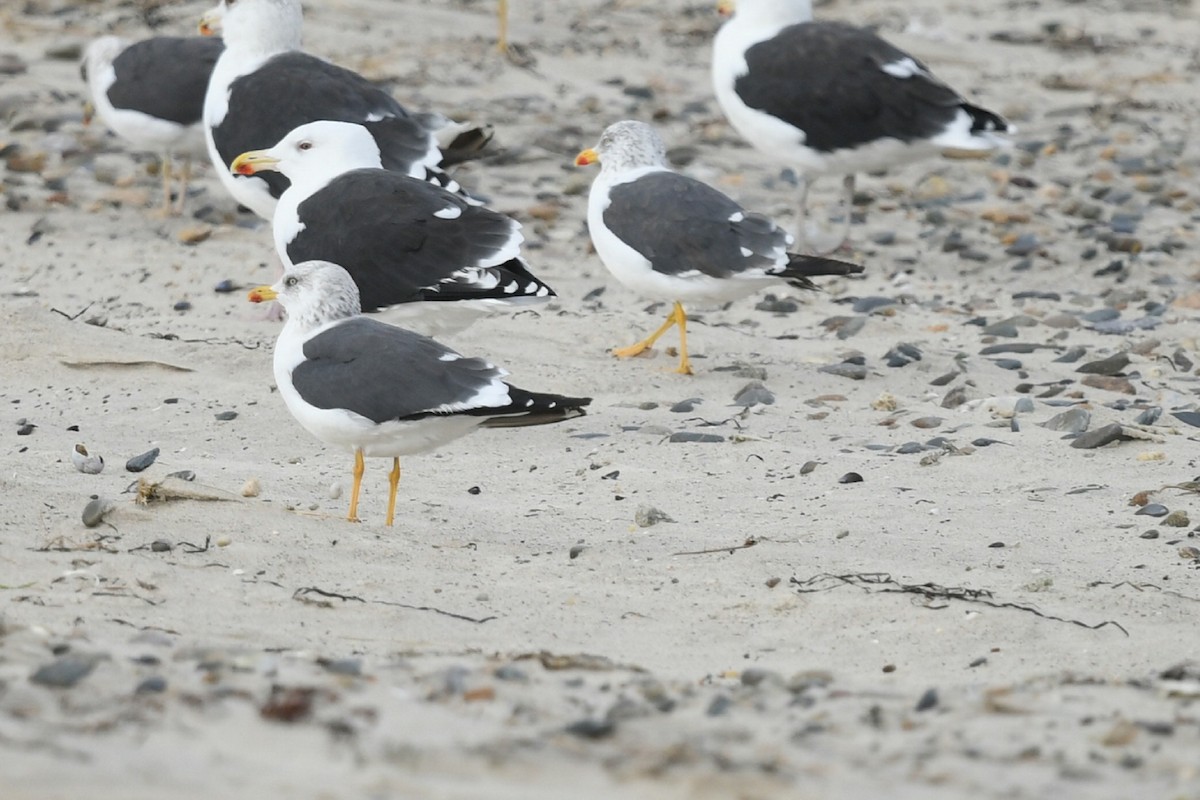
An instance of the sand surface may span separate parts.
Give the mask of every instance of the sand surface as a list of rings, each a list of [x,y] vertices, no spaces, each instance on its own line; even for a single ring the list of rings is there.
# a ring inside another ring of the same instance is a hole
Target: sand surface
[[[1198,411],[1200,14],[1190,2],[973,3],[834,0],[817,12],[878,27],[962,91],[1020,125],[1017,148],[985,160],[932,160],[860,180],[862,219],[852,234],[866,276],[760,308],[765,295],[695,312],[695,377],[672,375],[667,353],[620,362],[607,353],[656,327],[667,308],[617,286],[590,249],[584,219],[589,172],[570,163],[610,122],[629,117],[656,121],[684,171],[787,223],[795,199],[780,166],[745,146],[724,122],[708,87],[709,40],[720,22],[706,2],[514,2],[511,34],[529,60],[519,67],[494,54],[492,2],[344,0],[308,3],[307,47],[382,81],[407,104],[495,125],[495,155],[459,169],[459,180],[525,224],[531,264],[560,294],[548,309],[481,321],[449,343],[504,364],[523,387],[595,397],[590,416],[560,426],[480,433],[406,464],[396,528],[385,528],[386,463],[370,462],[359,525],[343,521],[352,459],[313,440],[288,416],[274,389],[269,356],[278,327],[246,303],[244,288],[274,279],[268,227],[237,211],[206,164],[182,219],[156,219],[154,160],[81,123],[77,47],[102,32],[150,36],[141,3],[33,0],[0,8],[0,102],[0,404],[0,797],[23,798],[1165,798],[1200,798],[1200,535]],[[196,498],[135,504],[125,460],[158,447],[146,480],[191,470]],[[1091,432],[1120,423],[1129,439],[1090,450],[1039,424],[1069,410]],[[205,4],[179,2],[150,13],[159,33],[188,33]],[[77,472],[69,456],[77,442],[107,459],[100,475]],[[80,514],[93,495],[114,503],[100,528],[84,528]],[[743,409],[733,399],[757,379],[774,399]],[[1120,353],[1129,359],[1098,380],[1078,367]],[[812,198],[819,213],[836,199],[837,180],[821,181]],[[1145,492],[1171,516],[1136,515],[1135,494]],[[671,442],[681,432],[715,435],[719,442]],[[644,527],[650,508],[671,518]]]

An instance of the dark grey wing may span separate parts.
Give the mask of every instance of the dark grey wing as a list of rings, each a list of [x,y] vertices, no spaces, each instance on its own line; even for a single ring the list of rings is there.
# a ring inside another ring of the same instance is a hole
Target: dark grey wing
[[[401,303],[425,300],[449,301],[486,298],[547,297],[555,293],[531,274],[519,258],[503,259],[502,251],[515,249],[519,226],[512,219],[486,208],[469,203],[460,196],[401,174],[378,169],[361,169],[342,174],[299,205],[298,212],[303,228],[286,247],[290,261],[327,260],[345,267],[359,287],[363,310],[369,312]]]
[[[138,111],[153,117],[184,125],[196,124],[202,120],[205,93],[213,68],[223,49],[223,41],[210,37],[157,37],[134,43],[120,53],[112,62],[116,80],[106,93],[114,108]]]
[[[357,317],[332,327],[308,340],[303,347],[305,360],[293,370],[291,380],[304,402],[322,409],[345,409],[359,414],[376,423],[461,414],[488,418],[485,424],[541,424],[580,415],[590,399],[534,394],[507,385],[502,379],[504,372],[481,358],[465,358],[432,339],[367,318]]]
[[[226,165],[245,151],[272,147],[298,126],[320,120],[332,120],[362,124],[370,130],[380,148],[384,168],[404,173],[426,159],[436,144],[433,134],[393,98],[358,74],[303,52],[293,51],[274,56],[253,72],[236,79],[231,83],[227,115],[213,131],[215,147]],[[278,197],[288,185],[287,179],[278,173],[260,173],[255,176],[270,184],[272,196]]]
[[[836,22],[809,22],[787,27],[774,37],[749,47],[746,53],[748,73],[735,81],[735,91],[746,105],[772,115],[804,131],[806,146],[824,152],[857,146],[883,138],[894,138],[906,142],[930,138],[941,133],[964,105],[963,97],[931,74],[923,64],[866,29]],[[906,68],[909,61],[916,69]]]
[[[663,274],[680,276],[695,273],[723,279],[755,269],[771,274],[783,265],[792,238],[768,218],[744,210],[734,201],[708,185],[670,171],[650,173],[610,189],[610,205],[603,213],[604,224],[619,238],[650,261],[653,269]]]

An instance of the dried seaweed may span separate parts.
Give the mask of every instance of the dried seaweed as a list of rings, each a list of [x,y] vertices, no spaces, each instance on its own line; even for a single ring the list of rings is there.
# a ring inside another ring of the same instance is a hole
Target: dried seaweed
[[[361,597],[337,593],[310,586],[297,589],[293,594],[293,599],[306,603],[319,605],[325,607],[332,607],[332,603],[322,600],[311,599],[309,595],[347,602],[358,602],[368,604],[375,604],[403,608],[417,611],[430,612],[451,618],[478,624],[482,624],[498,618],[494,615],[478,618],[447,611],[431,606],[418,606],[396,601],[378,600],[369,600]]]
[[[925,607],[936,610],[947,608],[950,603],[937,601],[959,601],[984,605],[989,607],[1018,610],[1049,620],[1067,623],[1092,630],[1113,626],[1129,637],[1128,631],[1115,620],[1107,620],[1093,624],[1045,613],[1034,607],[1012,602],[995,600],[992,591],[962,587],[946,587],[930,582],[919,584],[904,584],[893,579],[889,573],[853,573],[840,575],[822,573],[803,580],[792,576],[791,583],[796,585],[798,593],[812,593],[831,590],[844,585],[857,587],[868,593],[893,593],[917,595],[925,599]]]
[[[1148,589],[1157,591],[1163,594],[1194,602],[1200,602],[1200,597],[1190,596],[1174,590],[1164,588],[1155,584],[1147,583],[1136,583],[1128,581],[1123,581],[1115,583],[1100,580],[1088,583],[1087,588],[1093,588],[1099,586],[1108,586],[1113,590],[1123,587],[1128,587],[1143,592]]]

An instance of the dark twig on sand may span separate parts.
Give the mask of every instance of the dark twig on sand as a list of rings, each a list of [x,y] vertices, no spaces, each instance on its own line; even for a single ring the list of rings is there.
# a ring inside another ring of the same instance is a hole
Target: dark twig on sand
[[[476,624],[482,624],[498,618],[494,615],[481,618],[477,618],[443,610],[432,606],[419,606],[395,601],[377,600],[369,600],[358,596],[346,595],[321,589],[317,587],[303,587],[293,592],[293,599],[308,603],[316,603],[327,606],[331,604],[322,601],[309,599],[309,595],[315,595],[319,597],[338,600],[382,605],[396,607],[425,612],[431,612],[444,616]]]
[[[855,586],[869,593],[896,593],[918,595],[925,599],[927,608],[938,610],[948,607],[948,603],[932,604],[934,600],[955,600],[983,605],[990,607],[1012,609],[1029,613],[1044,619],[1068,623],[1091,630],[1113,626],[1129,637],[1128,631],[1116,621],[1110,620],[1092,624],[1045,613],[1034,607],[1011,602],[994,600],[992,591],[959,587],[945,587],[934,583],[904,584],[897,581],[887,573],[855,573],[840,575],[822,573],[803,580],[792,576],[791,581],[800,593],[811,593],[831,590],[843,585]]]
[[[732,546],[717,548],[713,548],[695,551],[686,551],[673,553],[672,556],[685,556],[732,552],[738,550],[746,549],[755,546],[759,541],[753,537],[749,537],[742,544]]]

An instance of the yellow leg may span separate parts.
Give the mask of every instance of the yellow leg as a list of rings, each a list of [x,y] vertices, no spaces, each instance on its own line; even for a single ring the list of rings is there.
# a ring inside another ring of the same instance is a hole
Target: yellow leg
[[[693,375],[688,354],[687,341],[687,317],[685,311],[680,302],[676,302],[673,312],[674,317],[680,333],[680,354],[681,358],[679,367],[675,370],[678,374]]]
[[[358,521],[357,510],[362,480],[365,469],[365,464],[362,450],[358,448],[355,452],[355,463],[353,475],[353,481],[350,504],[347,520],[352,522]]]
[[[499,24],[497,46],[498,51],[503,54],[508,53],[508,4],[507,0],[498,0],[498,14]]]
[[[170,216],[172,212],[171,193],[171,159],[169,154],[164,153],[161,158],[160,163],[160,170],[162,181],[162,189],[163,195],[162,206],[157,212],[161,217],[166,217]]]
[[[686,314],[681,304],[677,300],[663,325],[652,334],[644,340],[628,347],[613,349],[612,354],[621,358],[637,356],[649,348],[665,333],[673,326],[679,325],[681,337],[681,362],[679,367],[676,371],[682,374],[692,374],[687,352],[686,339]]]
[[[386,523],[389,527],[393,525],[394,516],[398,486],[401,474],[399,458],[394,458],[393,468],[389,474],[390,490]]]
[[[185,157],[180,175],[179,196],[173,214],[180,217],[183,214],[185,202],[187,197],[187,191],[190,180],[192,166],[190,157]]]

